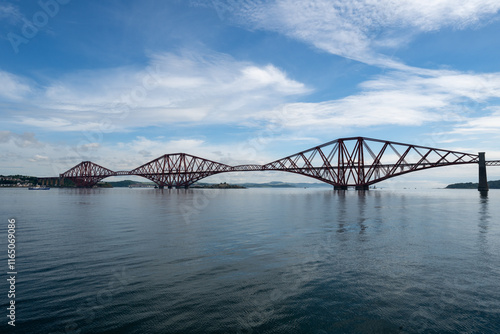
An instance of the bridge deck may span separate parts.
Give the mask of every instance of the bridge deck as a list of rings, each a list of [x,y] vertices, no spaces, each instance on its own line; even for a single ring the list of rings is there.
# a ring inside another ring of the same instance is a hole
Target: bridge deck
[[[480,155],[388,141],[359,137],[350,137],[335,140],[286,157],[263,165],[251,164],[232,166],[203,158],[184,153],[166,154],[129,171],[113,171],[90,161],[85,161],[61,174],[61,177],[74,181],[77,186],[90,187],[106,177],[117,176],[135,175],[147,178],[156,183],[160,187],[167,186],[186,187],[202,179],[212,175],[228,172],[259,171],[281,171],[295,173],[314,178],[335,186],[346,186],[353,185],[365,188],[369,185],[400,175],[426,169],[453,165],[476,164],[480,163]],[[500,166],[500,160],[486,161],[486,166]],[[484,152],[481,160],[484,166]]]

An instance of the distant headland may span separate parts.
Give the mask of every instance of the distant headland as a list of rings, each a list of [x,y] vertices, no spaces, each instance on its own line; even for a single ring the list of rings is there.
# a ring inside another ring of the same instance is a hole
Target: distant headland
[[[475,183],[470,182],[466,183],[459,183],[451,184],[446,187],[446,189],[478,189],[478,183]],[[495,180],[497,181],[488,181],[489,190],[490,189],[500,189],[500,180]]]
[[[198,182],[193,184],[190,188],[232,189],[255,188],[303,188],[332,187],[328,184],[324,183],[291,183],[285,182],[274,181],[265,183],[240,183],[236,184],[222,183],[204,183]],[[39,185],[38,178],[34,176],[16,175],[7,175],[9,176],[0,175],[0,187],[31,187]],[[104,188],[122,188],[126,187],[133,188],[153,188],[157,185],[152,182],[141,182],[130,180],[125,180],[121,181],[98,182],[95,187]],[[457,183],[451,184],[445,187],[447,189],[478,189],[478,183],[468,182],[466,183]],[[488,182],[489,189],[500,189],[500,180]],[[64,188],[72,188],[76,185],[69,180],[65,180]]]
[[[331,185],[324,183],[291,183],[275,181],[264,183],[248,183],[230,184],[225,182],[221,183],[205,183],[197,182],[190,186],[190,188],[230,189],[259,188],[307,188],[326,187],[330,189]],[[0,187],[33,187],[39,185],[38,178],[34,176],[16,175],[7,175],[9,176],[0,175]],[[153,188],[157,185],[152,182],[141,182],[130,180],[125,180],[119,181],[98,182],[95,187],[102,188]],[[72,188],[77,186],[70,180],[66,180],[62,187],[67,188]]]

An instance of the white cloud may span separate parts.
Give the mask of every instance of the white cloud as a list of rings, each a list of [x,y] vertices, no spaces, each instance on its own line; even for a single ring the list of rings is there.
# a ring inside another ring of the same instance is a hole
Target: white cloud
[[[37,154],[32,158],[28,160],[31,162],[34,162],[45,161],[49,160],[49,157],[48,156],[44,156]]]
[[[22,21],[24,19],[25,19],[24,15],[20,12],[19,8],[9,3],[0,3],[0,21],[5,21],[10,24],[15,24]]]
[[[53,131],[95,131],[105,127],[109,131],[126,131],[131,128],[163,125],[180,122],[215,123],[234,123],[250,118],[255,111],[273,106],[311,91],[305,85],[289,78],[286,73],[270,64],[261,66],[248,62],[238,61],[226,55],[217,53],[205,54],[185,52],[181,54],[156,54],[152,56],[149,66],[145,68],[122,68],[103,70],[73,72],[57,79],[44,88],[33,92],[23,103],[22,110],[14,116],[21,125],[44,128]],[[4,94],[12,95],[29,92],[31,87],[9,84],[15,88],[4,90]],[[43,117],[38,116],[43,109]],[[13,77],[5,74],[6,79]]]
[[[310,137],[333,130],[343,130],[382,125],[419,126],[426,123],[442,121],[460,124],[462,132],[472,129],[495,131],[495,119],[484,119],[488,127],[480,127],[478,121],[468,123],[472,111],[482,111],[484,104],[500,96],[500,73],[482,74],[469,73],[447,70],[425,70],[403,71],[395,70],[369,79],[359,85],[360,92],[337,100],[317,102],[294,102],[300,94],[305,94],[311,90],[304,85],[291,79],[282,71],[272,65],[258,66],[251,63],[237,61],[227,55],[217,54],[200,54],[184,52],[185,54],[157,54],[151,57],[150,66],[144,69],[126,68],[72,73],[56,80],[43,90],[43,94],[33,95],[34,105],[19,110],[15,117],[17,123],[24,126],[64,132],[89,132],[101,134],[112,132],[127,132],[135,128],[179,123],[192,124],[228,124],[253,125],[279,124],[281,131],[301,129],[299,136]],[[136,151],[151,152],[146,145]],[[41,92],[28,87],[25,91]],[[43,118],[38,115],[42,109]]]
[[[262,68],[255,66],[247,66],[241,70],[242,76],[238,81],[242,84],[248,84],[247,89],[263,87],[275,88],[276,90],[285,94],[300,94],[305,92],[304,85],[294,81],[289,80],[283,72],[282,72],[270,64]]]
[[[63,132],[73,132],[71,131],[88,132],[90,131],[95,132],[106,132],[106,128],[107,124],[104,123],[104,119],[101,123],[97,117],[95,121],[80,121],[77,116],[72,121],[71,117],[62,118],[65,116],[61,114],[61,118],[52,117],[47,119],[43,118],[25,117],[22,116],[18,117],[18,123],[27,126],[41,128],[52,131]]]
[[[314,0],[310,1],[278,0],[270,2],[260,1],[247,1],[239,2],[221,0],[213,3],[214,8],[218,11],[221,17],[229,17],[242,25],[252,28],[275,31],[304,42],[331,53],[370,64],[381,65],[397,68],[405,65],[382,55],[379,48],[393,48],[406,43],[416,33],[433,31],[445,27],[460,29],[483,23],[500,10],[500,2],[493,0],[445,0],[425,1],[403,0],[399,1],[387,0],[372,1],[368,0]]]
[[[205,149],[203,140],[195,139],[186,139],[168,140],[160,138],[152,139],[143,136],[139,136],[128,143],[120,143],[117,147],[133,152],[142,152],[146,151],[153,155],[156,154],[158,156],[169,153],[189,153],[200,150],[200,146]]]
[[[423,124],[441,121],[461,123],[468,120],[472,112],[484,112],[485,103],[500,97],[500,72],[486,75],[482,74],[462,73],[454,71],[427,70],[424,75],[398,71],[394,71],[375,77],[360,84],[361,92],[340,99],[315,103],[290,103],[274,110],[258,113],[260,118],[278,122],[285,127],[296,128],[310,127],[317,131],[322,129],[326,130],[376,126],[381,125],[418,126]],[[492,130],[496,129],[497,119],[486,119],[482,121]],[[470,126],[475,125],[480,121],[471,121]]]
[[[490,114],[483,116],[472,118],[466,120],[462,123],[457,124],[452,131],[445,133],[451,135],[479,135],[479,134],[488,136],[491,138],[500,138],[500,108],[496,107],[494,112]]]
[[[99,143],[93,142],[92,143],[84,144],[80,146],[81,149],[88,150],[93,150],[97,149],[102,146]]]
[[[36,148],[44,146],[35,138],[35,133],[26,132],[21,134],[14,133],[10,131],[0,131],[0,144],[13,144],[19,148],[24,148],[31,147]]]
[[[0,98],[5,98],[11,100],[19,100],[28,95],[32,90],[27,80],[13,74],[0,70],[0,82],[2,86],[0,90]]]
[[[412,71],[408,72],[398,71],[392,72],[361,83],[361,87],[370,90],[386,91],[389,90],[400,90],[413,91],[423,95],[442,94],[458,98],[466,98],[477,102],[481,102],[494,97],[500,97],[500,72],[486,74],[464,73],[456,71],[446,70],[426,70],[422,71]]]
[[[490,17],[500,9],[500,4],[494,0],[446,0],[424,1],[419,2],[408,0],[395,2],[387,0],[379,2],[381,9],[386,8],[389,14],[388,16],[390,23],[395,24],[405,23],[423,31],[427,31],[436,30],[447,26],[460,29],[479,23],[483,19]]]

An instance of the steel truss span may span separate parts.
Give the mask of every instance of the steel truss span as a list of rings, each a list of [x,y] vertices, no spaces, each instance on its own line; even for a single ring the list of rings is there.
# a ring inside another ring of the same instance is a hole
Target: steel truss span
[[[144,177],[154,182],[160,187],[188,187],[195,182],[212,175],[227,172],[256,171],[283,171],[308,176],[342,189],[352,185],[360,189],[368,189],[369,185],[397,176],[426,169],[446,166],[479,163],[479,155],[408,144],[361,137],[351,137],[338,139],[283,158],[263,165],[245,165],[233,166],[202,158],[184,153],[166,154],[130,171],[120,171],[116,172],[86,160],[60,175],[61,178],[70,179],[79,187],[91,187],[101,180],[110,176],[135,175]],[[487,161],[487,165],[499,165],[500,161]]]

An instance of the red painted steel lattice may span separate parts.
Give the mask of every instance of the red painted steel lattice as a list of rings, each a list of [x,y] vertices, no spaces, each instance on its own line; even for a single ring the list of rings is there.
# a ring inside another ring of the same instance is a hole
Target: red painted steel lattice
[[[340,187],[354,186],[366,188],[375,183],[400,175],[426,169],[445,166],[467,164],[476,164],[480,161],[478,155],[454,151],[361,137],[352,137],[335,140],[263,165],[249,165],[231,166],[210,160],[183,153],[171,154],[164,155],[130,171],[122,171],[114,172],[108,169],[88,161],[83,162],[59,176],[74,180],[77,186],[93,186],[99,181],[109,176],[126,175],[137,175],[149,179],[162,187],[186,187],[203,178],[223,172],[256,171],[284,171],[304,175]],[[500,161],[488,161],[487,165],[500,165]]]
[[[61,178],[69,179],[73,181],[77,187],[90,187],[96,184],[101,180],[107,177],[116,175],[116,173],[111,170],[101,166],[89,161],[84,161],[60,175]]]
[[[478,155],[394,142],[360,137],[338,139],[310,149],[270,163],[262,166],[266,170],[280,170],[309,176],[335,186],[368,186],[395,176],[429,168],[453,165],[478,163]]]
[[[162,187],[166,186],[171,187],[186,187],[203,178],[216,174],[230,171],[231,166],[183,153],[176,154],[166,154],[139,167],[131,171],[130,174],[142,176],[154,182]]]

